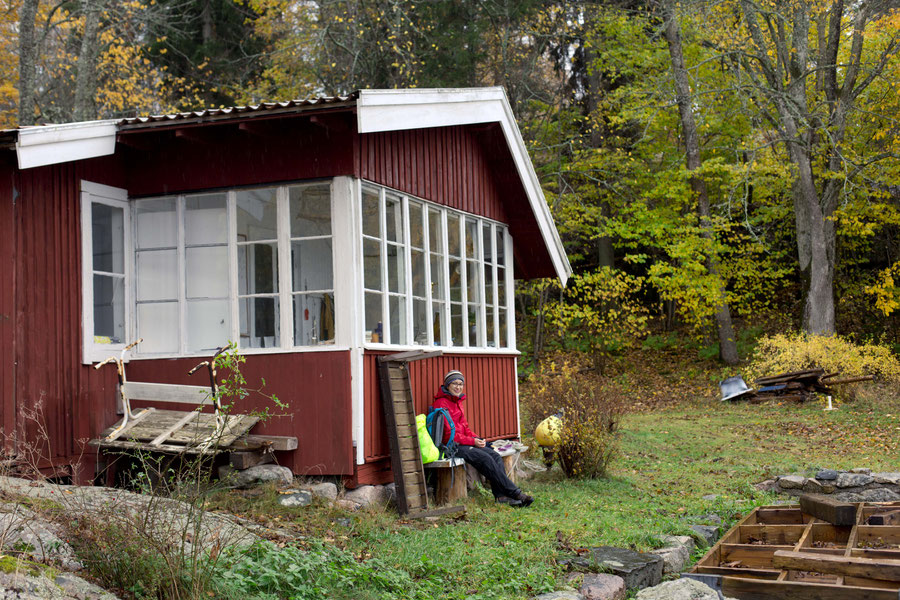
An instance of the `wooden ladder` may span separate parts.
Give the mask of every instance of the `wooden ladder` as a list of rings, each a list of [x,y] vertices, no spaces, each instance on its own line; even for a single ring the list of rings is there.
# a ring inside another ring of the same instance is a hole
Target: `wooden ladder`
[[[391,463],[396,489],[396,504],[401,515],[417,518],[466,511],[464,506],[451,506],[429,511],[427,491],[418,437],[417,426],[407,363],[413,361],[440,356],[442,351],[427,352],[419,350],[382,356],[378,360],[382,403],[391,453]]]

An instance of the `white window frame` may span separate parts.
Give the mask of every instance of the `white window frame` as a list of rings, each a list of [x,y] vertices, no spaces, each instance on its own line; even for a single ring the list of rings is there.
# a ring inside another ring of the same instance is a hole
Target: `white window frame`
[[[371,349],[424,348],[440,348],[456,352],[461,351],[516,353],[512,316],[513,301],[511,253],[512,241],[506,224],[424,200],[372,182],[362,181],[356,203],[361,204],[363,190],[376,194],[379,202],[379,240],[382,283],[381,298],[382,334],[392,342],[371,342],[365,334],[366,325],[364,321],[360,323],[364,346]],[[403,217],[402,252],[405,262],[405,288],[402,293],[406,314],[406,339],[396,341],[390,330],[388,297],[399,295],[388,291],[388,279],[386,227],[386,197],[388,195],[400,197]],[[426,313],[429,317],[427,344],[418,344],[414,338],[413,301],[409,205],[410,201],[421,205],[424,234],[425,271],[428,279],[426,287]],[[449,277],[450,254],[448,228],[451,214],[458,217],[461,257],[461,308],[464,327],[461,333],[462,346],[452,345],[452,328],[460,324],[452,322]],[[434,340],[431,320],[434,313],[431,283],[435,275],[431,270],[431,247],[428,210],[437,210],[440,216],[442,238],[439,242],[439,255],[443,267],[440,275],[445,293],[442,309],[442,340]],[[498,252],[496,235],[502,231],[504,248],[504,279],[506,286],[506,301],[507,337],[505,345],[500,341],[498,272],[497,259]],[[479,296],[485,296],[473,308],[478,311],[477,327],[473,339],[469,339],[468,323],[469,307],[468,289],[469,285],[468,264],[473,259],[477,269]],[[491,299],[493,304],[493,338],[488,345],[486,319],[486,296],[484,279],[484,268],[492,269]],[[493,263],[485,264],[482,230],[486,224],[489,228],[494,258]],[[475,221],[474,256],[469,258],[466,253],[466,222]],[[358,277],[360,305],[365,306],[365,293],[377,293],[365,287],[361,273]],[[357,261],[362,264],[362,248],[357,253]]]
[[[111,356],[119,354],[123,350],[132,331],[133,313],[132,288],[132,275],[133,251],[131,235],[131,211],[126,190],[83,180],[80,184],[82,255],[82,364],[89,364],[101,361]],[[124,294],[124,329],[126,340],[117,344],[103,344],[95,342],[94,330],[93,239],[92,205],[98,203],[123,209]]]

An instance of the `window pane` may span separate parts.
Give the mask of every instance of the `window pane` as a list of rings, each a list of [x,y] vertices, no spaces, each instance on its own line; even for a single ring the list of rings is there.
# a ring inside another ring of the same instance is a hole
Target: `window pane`
[[[419,248],[424,248],[424,229],[422,220],[423,216],[422,205],[418,203],[410,202],[408,206],[410,223],[410,243],[412,247]]]
[[[363,187],[362,208],[362,216],[363,234],[374,237],[380,238],[379,216],[379,205],[380,201],[378,192]]]
[[[496,230],[496,244],[497,264],[500,266],[505,266],[505,246],[504,241],[503,228],[498,226]]]
[[[388,290],[392,292],[401,293],[406,291],[405,272],[405,267],[403,258],[403,249],[399,246],[388,244],[386,248],[388,267]]]
[[[296,237],[331,235],[331,201],[330,186],[326,184],[312,186],[294,187],[289,188],[291,236]]]
[[[228,300],[205,300],[188,302],[186,315],[187,323],[187,352],[197,352],[205,350],[214,350],[227,344],[230,336],[230,304]]]
[[[450,307],[451,315],[451,325],[450,329],[451,333],[451,345],[458,346],[463,346],[463,338],[464,324],[461,304],[451,303]]]
[[[404,241],[403,232],[402,209],[402,204],[399,198],[391,195],[386,195],[386,211],[385,215],[386,221],[386,240],[401,243]]]
[[[154,303],[138,304],[136,312],[137,320],[137,336],[144,339],[139,348],[141,353],[175,353],[179,351],[179,314],[177,302],[166,302],[164,303]]]
[[[365,292],[365,337],[366,341],[375,343],[384,342],[383,338],[382,313],[382,298],[381,294]]]
[[[429,240],[430,251],[435,252],[442,253],[443,249],[442,221],[440,211],[429,208],[428,211]]]
[[[238,241],[272,240],[277,237],[276,215],[277,211],[276,198],[276,187],[254,190],[245,190],[237,192],[237,231]]]
[[[435,345],[444,345],[443,334],[444,328],[443,324],[444,320],[443,310],[444,304],[443,302],[432,302],[432,317],[433,339]]]
[[[303,346],[334,342],[334,304],[333,293],[326,294],[299,294],[293,296],[294,308],[294,343],[298,346]]]
[[[486,309],[486,320],[485,324],[486,336],[486,345],[489,347],[495,347],[494,332],[494,308],[489,305]]]
[[[389,343],[394,344],[404,344],[408,343],[407,327],[406,320],[406,303],[404,298],[392,295],[388,297],[389,309],[389,316],[391,328]]]
[[[449,270],[450,268],[449,278],[450,300],[456,302],[462,301],[462,279],[461,274],[462,264],[460,260],[453,259],[451,258],[449,262]]]
[[[125,293],[124,278],[94,274],[93,279],[93,295],[94,337],[106,338],[99,340],[95,339],[95,343],[124,343],[125,329]]]
[[[177,281],[177,259],[176,250],[166,250],[142,251],[137,253],[136,268],[137,301],[163,300],[176,299],[178,294]]]
[[[124,213],[122,208],[114,207],[103,204],[95,203],[91,205],[92,215],[92,242],[93,270],[124,274]]]
[[[428,345],[428,329],[429,325],[428,321],[427,304],[425,300],[413,300],[413,343],[420,345]]]
[[[252,244],[238,246],[238,287],[240,295],[249,294],[275,293],[278,291],[277,250],[276,244]]]
[[[483,329],[481,319],[481,314],[479,309],[469,303],[468,308],[468,346],[480,346],[481,343],[479,339],[478,332]]]
[[[494,263],[494,256],[492,246],[491,225],[487,223],[482,223],[482,234],[484,261],[487,263]]]
[[[436,301],[446,300],[444,288],[443,261],[439,255],[431,255],[431,287],[432,299]]]
[[[484,301],[486,305],[493,305],[493,268],[489,265],[484,265],[484,272],[485,283],[484,288]]]
[[[478,232],[477,223],[474,219],[466,219],[465,228],[466,226],[465,236],[466,258],[477,258],[476,249],[476,237]]]
[[[329,238],[291,242],[291,251],[293,291],[328,290],[333,288],[332,240]]]
[[[507,311],[503,308],[499,308],[499,331],[500,347],[504,348],[508,347],[507,330]]]
[[[364,287],[370,289],[379,291],[383,289],[381,282],[381,267],[380,242],[373,240],[363,239],[364,263]]]
[[[498,306],[502,308],[507,306],[506,292],[505,275],[505,269],[498,267],[497,272],[498,300]]]
[[[185,245],[215,244],[223,244],[227,242],[226,194],[222,193],[190,196],[185,199]]]
[[[186,297],[191,298],[220,298],[229,296],[228,255],[227,246],[210,246],[210,247],[185,248],[185,280]]]
[[[427,292],[425,260],[425,255],[424,251],[416,250],[411,250],[411,257],[412,295],[424,298]]]
[[[137,201],[135,205],[136,235],[136,247],[140,249],[168,247],[173,247],[177,244],[176,197],[143,200]]]
[[[281,342],[280,337],[279,305],[278,299],[274,297],[265,297],[263,298],[243,298],[239,299],[240,325],[240,346],[244,348],[269,348],[278,346]]]
[[[479,279],[480,281],[479,264],[475,261],[469,260],[466,265],[467,269],[466,275],[467,283],[467,299],[470,304],[481,302]]]
[[[448,231],[448,251],[451,256],[460,256],[460,237],[459,233],[460,223],[460,216],[450,213],[448,216],[448,221],[447,225]]]

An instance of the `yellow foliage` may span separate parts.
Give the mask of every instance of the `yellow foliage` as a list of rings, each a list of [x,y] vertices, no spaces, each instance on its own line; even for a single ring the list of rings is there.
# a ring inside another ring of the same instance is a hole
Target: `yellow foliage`
[[[795,334],[780,334],[760,338],[747,372],[750,381],[765,376],[820,367],[827,372],[837,372],[845,376],[853,376],[874,375],[886,381],[900,382],[900,362],[887,347],[876,344],[859,344],[840,336],[819,336],[802,333]]]
[[[876,308],[880,310],[885,316],[888,316],[900,307],[900,291],[895,282],[895,278],[900,276],[900,262],[895,262],[892,266],[877,273],[877,281],[874,285],[868,286],[864,289],[866,293],[874,296]]]

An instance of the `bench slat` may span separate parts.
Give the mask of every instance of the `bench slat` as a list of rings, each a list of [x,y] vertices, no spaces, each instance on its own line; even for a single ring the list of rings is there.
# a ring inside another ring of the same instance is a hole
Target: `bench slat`
[[[200,405],[211,404],[209,396],[211,391],[209,387],[184,385],[162,384],[139,382],[125,382],[124,387],[125,395],[132,400],[142,400],[158,402],[181,403],[186,403]]]

